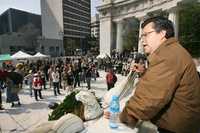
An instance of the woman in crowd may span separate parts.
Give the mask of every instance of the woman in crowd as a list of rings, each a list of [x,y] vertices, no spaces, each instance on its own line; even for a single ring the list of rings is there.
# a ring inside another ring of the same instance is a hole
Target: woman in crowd
[[[73,74],[72,69],[70,66],[69,69],[67,73],[67,81],[68,87],[68,91],[73,91],[73,86],[74,78]]]

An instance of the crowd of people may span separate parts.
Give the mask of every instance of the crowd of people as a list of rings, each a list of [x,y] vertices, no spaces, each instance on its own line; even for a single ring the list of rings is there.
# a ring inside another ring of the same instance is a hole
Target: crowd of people
[[[74,88],[81,86],[81,82],[86,83],[88,90],[91,89],[91,80],[94,79],[95,81],[99,74],[97,70],[97,65],[92,58],[87,59],[81,58],[62,58],[64,59],[50,60],[41,60],[34,62],[19,63],[15,66],[11,64],[4,64],[0,72],[1,82],[1,91],[6,88],[6,102],[11,103],[11,107],[15,107],[15,102],[17,102],[19,106],[21,105],[20,100],[18,94],[23,87],[23,83],[29,86],[29,94],[32,98],[34,96],[35,100],[43,99],[42,91],[48,89],[53,89],[52,93],[54,96],[61,95],[60,89],[64,89],[67,93],[73,91]],[[2,102],[2,97],[0,99],[1,104]],[[11,72],[13,76],[9,76]],[[21,76],[21,81],[18,81]],[[2,104],[0,105],[2,110]],[[47,87],[47,83],[49,84]]]
[[[155,17],[145,20],[142,26],[142,34],[141,39],[148,61],[148,67],[137,62],[133,63],[130,68],[131,60],[128,59],[133,57],[121,57],[115,54],[102,60],[97,61],[92,58],[90,59],[78,58],[74,59],[66,58],[64,60],[50,61],[38,61],[35,63],[18,64],[15,68],[11,65],[6,65],[0,72],[0,89],[7,88],[7,102],[11,103],[11,107],[15,106],[14,102],[18,102],[18,105],[21,105],[18,93],[22,87],[23,81],[22,83],[23,78],[11,78],[17,74],[21,75],[29,86],[30,92],[30,96],[34,95],[36,101],[38,101],[38,97],[43,100],[42,90],[53,88],[52,94],[56,96],[61,94],[60,89],[71,91],[75,88],[80,86],[82,81],[86,83],[89,91],[91,88],[91,80],[93,77],[95,81],[99,75],[98,68],[103,69],[108,72],[105,78],[109,90],[114,87],[117,80],[116,73],[127,75],[130,69],[140,74],[139,82],[137,84],[135,93],[128,101],[120,115],[120,121],[134,128],[139,120],[151,120],[158,128],[159,133],[197,133],[200,129],[199,125],[200,119],[199,115],[200,111],[200,102],[199,98],[200,94],[200,79],[197,71],[199,71],[199,60],[193,60],[189,53],[181,46],[174,36],[173,23],[168,19],[161,17]],[[105,117],[109,118],[109,112],[105,112]],[[49,88],[46,87],[47,80],[49,83]],[[2,109],[1,102],[0,100],[0,109]]]
[[[113,56],[103,59],[97,59],[94,57],[73,57],[55,58],[43,60],[32,61],[20,62],[15,65],[11,63],[5,64],[5,62],[2,66],[0,74],[8,75],[7,72],[15,72],[12,77],[14,77],[11,81],[9,76],[1,76],[1,86],[0,84],[1,89],[0,93],[2,93],[2,90],[6,90],[6,102],[11,103],[11,107],[14,107],[16,105],[13,103],[17,102],[19,106],[21,105],[20,100],[18,94],[22,88],[24,84],[28,85],[29,89],[29,95],[35,98],[36,101],[43,98],[42,94],[42,90],[51,89],[52,87],[54,96],[61,95],[60,89],[63,89],[70,93],[73,89],[80,86],[82,82],[87,84],[87,88],[91,90],[91,79],[97,80],[95,79],[100,76],[98,70],[99,69],[104,70],[108,73],[105,78],[107,85],[107,91],[114,87],[115,83],[116,83],[117,79],[116,73],[124,75],[128,74],[130,66],[131,57],[125,57],[130,59],[128,61],[124,60],[118,56]],[[15,77],[19,76],[24,78],[18,84],[14,83],[19,79]],[[9,86],[7,82],[11,82]],[[14,90],[14,93],[9,93]],[[0,109],[3,106],[0,104]],[[48,82],[48,88],[46,87]]]

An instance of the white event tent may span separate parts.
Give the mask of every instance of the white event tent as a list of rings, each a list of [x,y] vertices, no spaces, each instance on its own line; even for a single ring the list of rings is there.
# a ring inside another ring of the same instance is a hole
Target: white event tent
[[[18,52],[12,55],[11,58],[14,59],[29,59],[33,58],[33,56],[24,52],[20,51],[18,51]]]
[[[46,55],[45,55],[39,52],[37,53],[32,57],[37,58],[46,58],[50,56]]]

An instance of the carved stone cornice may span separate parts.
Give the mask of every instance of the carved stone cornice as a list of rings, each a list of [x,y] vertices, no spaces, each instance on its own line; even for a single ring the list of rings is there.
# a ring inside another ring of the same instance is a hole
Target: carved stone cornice
[[[104,4],[100,6],[98,6],[96,7],[99,12],[101,12],[102,11],[110,8],[114,5],[111,3],[107,4]]]
[[[112,17],[114,21],[115,20],[120,20],[124,18],[134,17],[138,17],[139,18],[146,14],[150,12],[159,11],[164,11],[172,9],[172,8],[177,6],[179,2],[186,1],[184,0],[112,0],[112,2],[108,4],[100,6],[96,9],[99,9],[100,17],[101,18],[108,17]]]

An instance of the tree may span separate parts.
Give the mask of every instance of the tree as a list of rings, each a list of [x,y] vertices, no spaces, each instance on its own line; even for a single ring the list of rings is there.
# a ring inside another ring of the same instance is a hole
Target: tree
[[[134,48],[133,47],[137,48],[138,46],[139,29],[139,21],[138,21],[134,19],[130,19],[132,20],[127,20],[125,24],[124,25],[124,26],[123,30],[124,28],[123,41],[123,47],[124,51],[130,51]]]
[[[94,36],[92,36],[88,35],[90,36],[86,36],[85,41],[86,45],[83,46],[83,49],[88,52],[92,52],[90,53],[93,54],[93,55],[98,53],[98,49],[96,48],[99,48],[98,43],[99,40]]]
[[[179,39],[182,45],[191,53],[193,57],[200,57],[200,21],[199,23],[200,17],[200,4],[198,3],[188,3],[184,5],[183,5],[180,11],[179,10],[180,15],[179,20]]]

